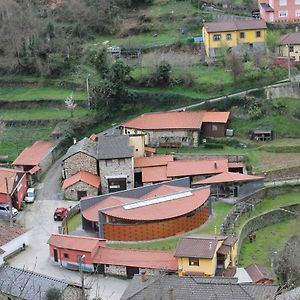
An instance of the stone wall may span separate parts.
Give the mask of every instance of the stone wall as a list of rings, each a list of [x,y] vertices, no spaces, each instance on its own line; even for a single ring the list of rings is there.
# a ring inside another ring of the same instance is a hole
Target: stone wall
[[[118,276],[127,277],[126,266],[107,265],[105,265],[105,274],[110,275],[114,275]]]
[[[124,177],[128,178],[126,179],[127,189],[131,189],[134,188],[134,177],[133,158],[126,158],[124,159],[117,159],[103,160],[99,160],[99,169],[101,180],[101,190],[103,194],[108,192],[108,181],[107,177],[112,178],[120,176],[124,176]]]
[[[197,130],[154,130],[156,131],[150,130],[146,130],[149,135],[149,145],[156,147],[157,146],[165,144],[173,144],[177,143],[181,145],[182,146],[192,146],[196,147],[198,146],[199,138],[199,131]]]
[[[88,197],[95,196],[99,195],[98,194],[98,189],[95,187],[83,182],[79,182],[69,187],[65,190],[65,198],[71,200],[79,200],[77,196],[77,191],[86,191]]]
[[[274,224],[287,220],[294,218],[295,218],[300,215],[300,204],[296,204],[288,206],[283,206],[282,209],[276,209],[267,213],[258,216],[249,220],[243,227],[240,233],[239,239],[238,242],[238,254],[240,253],[240,249],[244,239],[252,232],[271,225]]]
[[[68,178],[77,173],[80,171],[86,171],[92,173],[90,174],[98,175],[97,166],[97,160],[94,158],[82,152],[79,152],[75,154],[64,160],[64,167],[63,167],[65,174],[65,178]]]
[[[224,159],[228,159],[229,162],[241,162],[245,161],[246,157],[247,156],[242,154],[234,155],[214,154],[208,155],[210,154],[206,154],[188,153],[175,153],[175,160],[205,160]]]
[[[282,98],[300,98],[300,86],[298,82],[290,82],[288,83],[284,83],[267,87],[265,89],[265,94],[266,92],[267,99]]]
[[[265,173],[261,175],[264,175],[267,181],[271,181],[279,179],[284,179],[298,177],[300,176],[300,168],[298,165],[297,167],[293,167],[282,169],[265,172]],[[256,174],[259,175],[261,174]]]

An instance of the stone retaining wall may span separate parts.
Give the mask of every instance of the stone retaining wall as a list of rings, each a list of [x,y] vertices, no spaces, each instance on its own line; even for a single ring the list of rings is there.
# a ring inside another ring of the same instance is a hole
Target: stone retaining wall
[[[229,162],[241,162],[245,161],[246,157],[246,155],[242,154],[235,155],[217,154],[208,154],[202,155],[204,154],[190,153],[175,153],[175,159],[180,160],[204,160],[223,159],[228,159]]]

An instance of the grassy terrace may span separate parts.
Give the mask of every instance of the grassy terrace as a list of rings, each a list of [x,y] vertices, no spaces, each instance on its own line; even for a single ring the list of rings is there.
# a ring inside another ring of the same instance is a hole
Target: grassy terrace
[[[239,265],[246,266],[255,261],[270,268],[271,263],[271,259],[274,251],[280,251],[288,239],[294,234],[295,234],[299,227],[299,217],[297,221],[295,219],[278,223],[256,231],[256,238],[255,242],[251,243],[247,240],[244,241],[241,250],[239,260]],[[239,225],[236,232],[240,232],[243,226],[249,219],[267,212],[280,207],[300,203],[300,192],[291,192],[286,194],[278,196],[274,198],[267,198],[255,207],[255,209],[250,218],[245,216],[239,220]]]
[[[232,207],[232,205],[220,202],[214,202],[212,208],[213,206],[213,215],[210,219],[208,223],[198,229],[194,230],[193,233],[200,233],[211,234],[215,233],[215,227],[218,232],[223,220],[228,213]],[[110,244],[111,247],[118,248],[130,248],[137,249],[160,250],[175,250],[179,237],[174,238],[170,238],[162,240],[149,242],[131,243],[114,243]]]
[[[5,86],[7,87],[0,86],[0,100],[18,101],[23,100],[41,100],[46,99],[61,100],[65,100],[73,92],[74,100],[86,100],[87,97],[85,92],[81,91],[74,91],[70,89],[61,88],[55,87],[48,87],[38,86],[34,87],[30,86],[26,87],[27,86]]]
[[[31,109],[4,109],[0,110],[0,120],[6,120],[4,121],[13,120],[62,120],[71,119],[70,115],[70,111],[66,109],[50,108],[33,108]],[[93,114],[88,110],[83,108],[77,107],[74,112],[74,118],[81,118]]]

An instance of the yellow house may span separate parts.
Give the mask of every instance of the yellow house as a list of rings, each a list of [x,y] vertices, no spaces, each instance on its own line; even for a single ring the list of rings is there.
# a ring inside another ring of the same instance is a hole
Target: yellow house
[[[293,32],[285,35],[281,38],[278,47],[277,46],[277,51],[280,56],[286,57],[295,58],[295,61],[298,62],[300,61],[300,32]]]
[[[217,235],[190,235],[192,236],[183,237],[179,242],[176,249],[175,256],[178,262],[178,272],[180,276],[189,275],[194,275],[215,276],[216,274],[220,275],[230,266],[236,266],[237,260],[237,238]]]
[[[222,48],[228,48],[230,49],[236,47],[243,51],[263,47],[265,42],[266,34],[266,22],[262,20],[236,20],[238,21],[204,23],[202,31],[204,42],[206,56],[210,58],[214,58],[218,56]]]
[[[139,133],[141,134],[129,134],[129,144],[134,147],[134,157],[141,157],[145,156],[145,134]]]

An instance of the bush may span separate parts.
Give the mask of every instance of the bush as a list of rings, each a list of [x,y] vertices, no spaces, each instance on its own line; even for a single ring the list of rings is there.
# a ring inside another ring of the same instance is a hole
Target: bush
[[[216,102],[208,102],[204,104],[204,109],[208,110],[212,110],[214,109],[220,111],[227,111],[231,109],[234,106],[242,107],[244,104],[244,98],[242,97],[234,97],[230,98],[227,98],[223,100]]]

